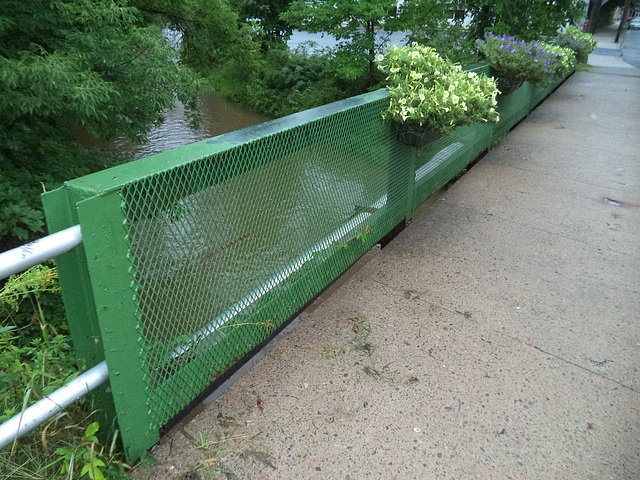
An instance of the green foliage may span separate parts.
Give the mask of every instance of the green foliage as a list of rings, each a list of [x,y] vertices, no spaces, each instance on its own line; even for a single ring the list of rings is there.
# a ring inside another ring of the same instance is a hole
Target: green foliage
[[[538,84],[544,84],[555,76],[566,76],[572,69],[575,61],[573,52],[568,49],[536,40],[524,41],[513,36],[497,35],[487,32],[484,39],[477,42],[480,52],[485,56],[488,63],[497,74],[503,75]]]
[[[394,15],[396,2],[392,0],[337,0],[333,2],[316,1],[312,2],[297,0],[290,7],[288,11],[281,15],[284,20],[299,29],[310,32],[329,32],[340,42],[336,52],[336,62],[335,75],[344,80],[351,81],[356,81],[362,77],[366,78],[370,87],[376,84],[376,73],[374,56],[376,49],[375,30],[384,26],[392,30],[394,25],[398,25]]]
[[[266,51],[270,48],[283,46],[292,33],[292,26],[279,16],[286,11],[290,3],[290,0],[271,0],[267,1],[241,0],[231,0],[231,5],[239,14],[245,23],[249,23],[253,22],[253,28],[257,35],[262,46],[262,50]]]
[[[162,121],[162,111],[173,106],[176,97],[190,107],[194,107],[199,84],[195,75],[174,63],[175,50],[163,40],[160,26],[144,24],[137,9],[114,1],[96,2],[88,0],[64,0],[22,2],[11,0],[4,3],[1,35],[6,39],[0,48],[0,87],[3,95],[2,124],[11,127],[10,134],[25,134],[17,128],[31,126],[36,120],[54,122],[70,121],[83,126],[85,130],[102,139],[124,134],[134,138],[143,138],[149,126]]]
[[[466,28],[456,24],[447,26],[423,41],[413,35],[410,38],[418,43],[427,45],[435,49],[439,54],[455,63],[464,64],[473,64],[479,61],[478,53],[475,42],[475,38],[468,37]]]
[[[487,29],[499,34],[514,35],[526,40],[548,36],[555,37],[560,27],[583,16],[586,3],[582,0],[458,0],[454,2],[458,8],[465,11],[470,20],[469,33],[471,38],[479,38]]]
[[[50,190],[79,172],[89,172],[104,167],[105,155],[87,154],[77,137],[80,130],[102,140],[124,135],[138,141],[143,140],[149,129],[163,120],[163,112],[172,107],[177,99],[184,103],[195,121],[197,97],[205,85],[194,71],[175,61],[177,53],[162,37],[163,22],[154,22],[126,1],[58,0],[35,0],[31,1],[5,0],[0,16],[0,175],[3,185],[0,234],[4,246],[14,246],[7,239],[9,235],[21,241],[42,230],[39,199],[43,186]]]
[[[336,80],[334,73],[335,69],[335,61],[329,52],[317,52],[311,55],[303,48],[293,52],[285,48],[272,48],[240,69],[233,64],[219,70],[212,78],[217,91],[223,95],[264,114],[279,117],[335,101],[360,92],[357,88]]]
[[[449,20],[460,14],[456,9],[454,2],[438,0],[425,0],[417,2],[405,2],[402,6],[402,12],[391,25],[399,30],[409,31],[409,42],[416,42],[423,45],[435,48],[438,53],[456,63],[473,63],[477,61],[477,53],[475,49],[475,41],[470,39],[467,35],[466,28],[460,24]]]
[[[47,321],[40,299],[43,294],[58,291],[57,276],[56,269],[43,265],[38,265],[21,274],[10,277],[0,291],[0,308],[3,318],[0,328],[0,392],[5,413],[0,416],[0,421],[6,421],[22,408],[31,404],[58,388],[78,374],[74,353],[64,333],[66,325],[62,324],[55,326]],[[29,315],[19,315],[21,304],[26,301],[31,307]]]
[[[16,312],[19,310],[19,305],[24,298],[32,295],[37,295],[44,292],[59,291],[57,279],[57,268],[42,264],[39,264],[20,274],[11,276],[0,291],[0,304]]]
[[[369,224],[362,230],[358,230],[355,236],[351,237],[343,244],[343,248],[348,251],[349,247],[349,242],[353,240],[357,240],[361,242],[363,246],[367,244],[368,237],[372,230]]]
[[[597,43],[594,35],[582,31],[574,26],[569,26],[561,32],[556,41],[559,46],[571,49],[576,55],[576,57],[579,62],[586,63],[588,56],[594,49]]]
[[[43,216],[36,201],[38,195],[30,195],[26,194],[25,189],[19,187],[11,182],[6,178],[0,178],[0,237],[10,236],[22,241],[26,241],[32,233],[42,232],[44,224],[43,220]]]
[[[392,121],[431,127],[444,133],[451,133],[456,127],[478,122],[498,122],[499,116],[495,109],[497,90],[493,79],[470,72],[461,71],[461,67],[438,55],[434,49],[414,43],[409,47],[400,48],[394,47],[385,55],[379,55],[379,68],[388,74],[387,80],[390,93],[390,105],[384,117]]]
[[[70,480],[87,476],[92,480],[101,480],[115,478],[125,478],[124,472],[131,468],[115,456],[116,437],[113,438],[108,454],[103,446],[101,449],[97,435],[99,428],[99,422],[94,422],[86,426],[82,437],[78,441],[56,449],[55,454],[59,457],[50,465],[60,464],[59,473]]]
[[[21,274],[10,277],[0,291],[0,311],[2,315],[0,325],[0,393],[2,412],[0,423],[6,421],[43,397],[48,395],[79,375],[76,358],[68,338],[68,329],[59,306],[57,274],[56,269],[48,265],[38,265]],[[108,478],[123,478],[128,466],[122,462],[116,451],[117,433],[112,439],[109,451],[99,445],[97,438],[98,422],[86,424],[91,415],[85,415],[82,399],[64,412],[59,414],[45,426],[41,426],[20,440],[20,445],[0,451],[0,472],[9,472],[8,478],[17,479]],[[41,442],[32,440],[40,436]]]
[[[179,56],[181,63],[206,76],[232,59],[239,63],[244,63],[247,53],[259,47],[252,41],[250,26],[238,24],[238,16],[227,1],[213,0],[133,0],[133,4],[140,10],[143,17],[147,22],[170,30],[175,41],[174,47],[179,51],[173,51],[172,56]]]

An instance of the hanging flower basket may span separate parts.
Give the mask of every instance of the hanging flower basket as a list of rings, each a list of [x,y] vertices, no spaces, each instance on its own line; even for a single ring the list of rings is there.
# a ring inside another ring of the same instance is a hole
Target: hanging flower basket
[[[481,122],[494,123],[498,121],[499,115],[495,108],[497,91],[494,80],[474,72],[463,71],[461,67],[442,57],[432,48],[413,43],[401,49],[393,45],[385,55],[378,55],[378,68],[387,75],[386,81],[389,89],[389,104],[382,117],[398,125],[407,124],[396,131],[398,140],[412,146],[423,145],[439,137],[441,133],[446,134],[453,132],[455,128]],[[419,124],[432,128],[428,134]]]
[[[578,63],[587,63],[589,54],[593,51],[597,43],[595,36],[591,34],[582,31],[577,27],[572,25],[564,29],[557,39],[557,45],[571,49],[575,54]]]
[[[589,53],[585,53],[581,51],[577,51],[579,52],[576,52],[576,59],[578,63],[580,63],[587,64],[588,62]]]
[[[512,85],[513,82],[506,83],[505,76],[516,77],[521,81],[525,81],[539,85],[548,85],[550,80],[555,76],[566,77],[573,68],[574,55],[572,50],[536,40],[526,41],[520,40],[513,36],[501,35],[495,35],[486,31],[484,39],[478,40],[477,45],[479,50],[485,57],[494,76],[498,77],[498,89],[505,95],[519,84]]]
[[[498,89],[503,96],[509,95],[517,90],[524,82],[522,79],[501,73],[491,69],[490,74],[496,78],[496,84]]]
[[[416,124],[404,123],[396,123],[396,137],[398,140],[406,145],[418,148],[426,145],[442,137],[443,135],[441,131],[427,126],[421,126]]]

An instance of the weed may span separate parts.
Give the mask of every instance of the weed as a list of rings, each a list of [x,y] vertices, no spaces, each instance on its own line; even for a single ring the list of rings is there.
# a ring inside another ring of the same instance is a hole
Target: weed
[[[104,446],[98,452],[95,447],[99,447],[99,442],[96,436],[99,429],[99,422],[93,422],[86,427],[83,435],[79,443],[57,448],[55,453],[59,457],[49,465],[60,464],[60,473],[65,476],[70,480],[72,480],[81,464],[80,477],[81,478],[87,475],[92,480],[103,480],[106,478],[114,478],[114,475],[119,475],[124,468],[129,469],[130,467],[122,462],[118,461],[114,456],[117,434],[113,437],[108,455],[106,456]],[[106,472],[109,476],[105,477]]]
[[[371,331],[371,326],[365,321],[364,317],[358,317],[349,319],[353,322],[352,330],[357,334],[364,332],[370,333]]]
[[[344,354],[345,352],[343,348],[335,348],[331,349],[327,349],[322,352],[322,355],[326,358],[335,358],[340,356]]]
[[[0,351],[0,400],[3,411],[0,415],[0,422],[4,422],[79,375],[76,357],[71,345],[65,320],[61,313],[56,268],[46,264],[34,267],[19,275],[15,275],[8,279],[0,291]],[[8,478],[17,480],[90,478],[91,480],[123,477],[128,467],[116,453],[117,433],[112,437],[110,450],[106,451],[97,441],[98,423],[89,421],[94,412],[87,415],[85,402],[81,400],[46,424],[37,428],[7,449],[0,452],[0,472],[9,472]]]
[[[346,250],[350,249],[349,248],[349,242],[353,240],[360,240],[363,245],[366,244],[367,240],[368,240],[368,236],[371,232],[371,228],[368,224],[364,230],[357,231],[355,236],[348,238],[342,247]]]

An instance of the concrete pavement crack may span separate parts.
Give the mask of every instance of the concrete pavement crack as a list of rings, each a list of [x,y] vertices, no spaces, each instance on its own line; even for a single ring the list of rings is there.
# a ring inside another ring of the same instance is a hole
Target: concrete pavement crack
[[[500,331],[488,327],[488,330],[495,334],[500,335],[527,346],[544,354],[571,365],[610,382],[614,383],[619,386],[640,395],[640,390],[635,389],[616,380],[578,364],[560,356],[547,351],[535,345],[526,342],[518,338]],[[431,305],[453,314],[462,316],[462,317],[480,327],[486,328],[486,326],[480,323],[466,314],[467,312],[452,310],[422,298],[422,300]],[[375,279],[370,279],[374,282],[391,289],[400,292],[403,290]],[[423,294],[428,292],[428,289],[423,292],[420,292],[418,296],[421,297]]]
[[[594,375],[620,386],[637,394],[640,394],[640,390],[635,389],[616,380],[608,377],[598,372],[596,372],[560,356],[547,351],[535,345],[530,344],[518,338],[493,329],[490,329],[496,334],[501,335],[520,343],[563,362],[569,364]],[[476,322],[477,325],[480,325]]]
[[[605,249],[613,253],[627,257],[637,258],[639,257],[628,252],[622,252],[614,249],[607,245],[605,246],[594,244],[570,237],[538,227],[534,225],[518,222],[505,217],[499,217],[493,214],[492,215],[493,217],[512,224],[529,228],[557,237],[582,244],[589,247],[599,249]],[[464,205],[456,205],[457,208],[464,209],[483,216],[487,216],[487,213],[478,210]]]

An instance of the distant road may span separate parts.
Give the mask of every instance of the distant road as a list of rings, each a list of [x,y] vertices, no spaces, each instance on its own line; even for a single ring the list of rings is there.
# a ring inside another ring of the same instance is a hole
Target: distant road
[[[622,57],[625,62],[637,68],[640,68],[640,30],[628,30],[624,39],[624,41],[622,53]]]

